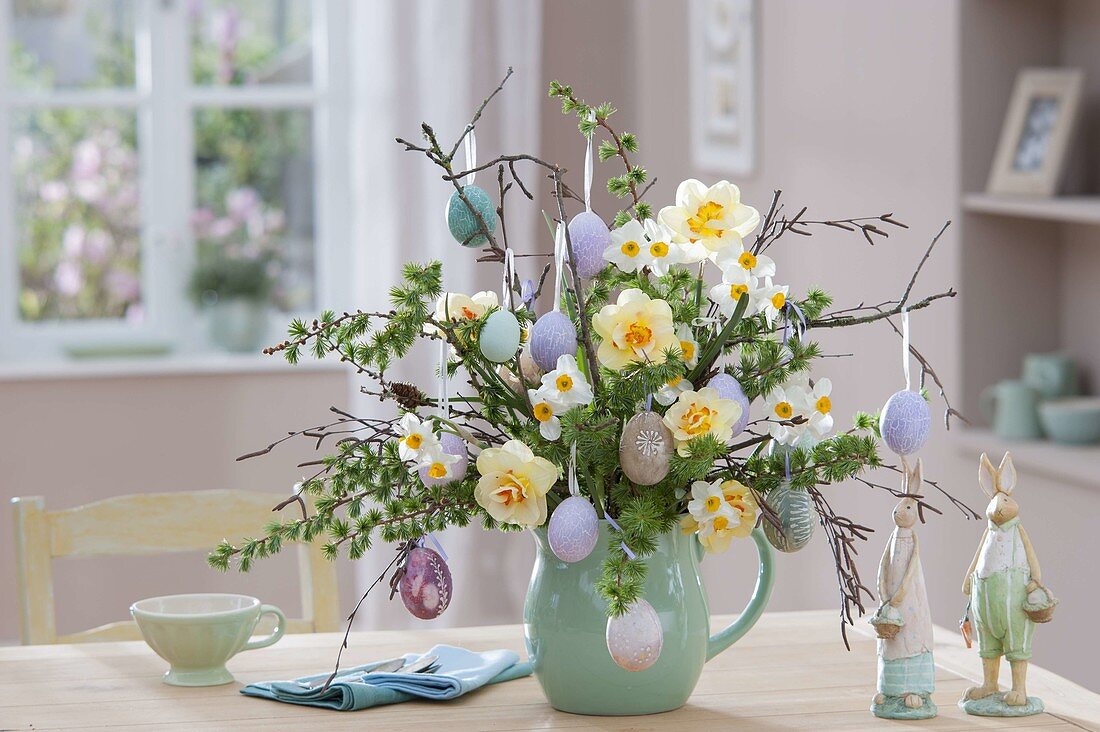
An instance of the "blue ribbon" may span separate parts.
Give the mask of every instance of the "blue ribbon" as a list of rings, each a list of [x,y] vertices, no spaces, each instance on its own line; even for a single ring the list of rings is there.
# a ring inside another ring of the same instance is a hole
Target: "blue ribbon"
[[[432,543],[435,549],[440,555],[445,562],[448,561],[448,555],[432,532],[423,537],[419,541],[420,546],[423,546],[425,538]]]
[[[635,560],[637,555],[630,549],[624,541],[620,543],[621,548],[630,560]],[[622,533],[622,527],[609,515],[605,513],[605,517],[609,524],[618,532]]]

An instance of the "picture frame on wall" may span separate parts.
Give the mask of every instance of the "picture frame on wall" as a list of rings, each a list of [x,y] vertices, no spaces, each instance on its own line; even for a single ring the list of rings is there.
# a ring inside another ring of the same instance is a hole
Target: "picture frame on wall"
[[[987,184],[987,191],[991,193],[1050,197],[1057,193],[1062,177],[1067,152],[1076,126],[1083,82],[1083,73],[1080,69],[1062,68],[1028,68],[1020,71],[1016,80]]]
[[[722,175],[743,176],[751,174],[756,167],[756,151],[755,0],[692,0],[690,8],[691,149],[693,165],[697,169]]]

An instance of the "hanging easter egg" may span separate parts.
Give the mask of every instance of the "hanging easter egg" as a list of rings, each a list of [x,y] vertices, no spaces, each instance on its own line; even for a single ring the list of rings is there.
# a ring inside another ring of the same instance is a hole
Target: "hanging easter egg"
[[[670,462],[673,449],[673,435],[657,412],[647,411],[635,415],[624,425],[620,441],[620,464],[623,474],[634,483],[645,486],[656,484],[666,477],[670,469]]]
[[[741,414],[732,427],[732,436],[736,437],[745,429],[749,421],[749,401],[739,382],[732,376],[724,372],[720,372],[711,378],[707,385],[715,389],[721,398],[735,401],[741,408]]]
[[[497,371],[508,387],[513,391],[521,396],[527,394],[527,388],[537,386],[544,372],[533,359],[528,345],[520,352],[520,369],[523,381],[514,372],[508,365],[502,364]]]
[[[448,606],[452,596],[452,580],[451,573],[444,559],[434,550],[423,547],[416,547],[409,552],[404,573],[399,583],[399,592],[402,601],[408,611],[417,618],[428,620],[436,618],[444,612]]]
[[[558,311],[550,311],[538,318],[530,330],[529,338],[531,355],[539,367],[545,371],[553,370],[556,366],[558,359],[561,355],[574,354],[577,350],[577,331],[571,320],[565,313]]]
[[[901,390],[892,395],[883,408],[880,417],[880,433],[884,442],[894,453],[903,456],[917,452],[925,443],[930,432],[931,418],[929,405],[922,395],[917,392],[909,390]]]
[[[483,189],[474,185],[465,185],[462,190],[470,205],[464,202],[456,190],[451,196],[447,208],[447,225],[453,237],[460,243],[468,247],[480,247],[488,241],[482,231],[475,210],[481,217],[490,233],[494,233],[498,222],[495,204]]]
[[[512,311],[501,309],[490,314],[483,325],[478,336],[478,344],[482,355],[488,360],[495,363],[502,363],[513,358],[520,346],[521,330],[519,323]]]
[[[608,619],[606,629],[606,642],[610,654],[615,663],[624,669],[633,672],[644,671],[655,663],[660,655],[663,643],[663,631],[658,614],[649,602],[642,598],[631,604],[623,615]]]
[[[577,273],[581,278],[592,278],[602,270],[606,264],[602,254],[611,242],[610,230],[598,215],[589,210],[576,215],[568,224],[568,232]]]
[[[556,556],[564,562],[574,563],[582,560],[590,554],[598,541],[599,527],[597,514],[591,503],[582,496],[574,495],[561,502],[554,511],[548,524],[547,535],[550,546]]]
[[[807,491],[793,489],[787,480],[783,480],[779,485],[765,496],[766,502],[776,514],[780,527],[776,527],[767,517],[762,523],[765,535],[774,548],[780,551],[791,553],[798,551],[806,545],[813,535],[816,512],[812,504],[812,499]]]
[[[439,441],[444,453],[458,456],[459,460],[449,466],[449,474],[442,478],[434,478],[430,476],[428,466],[421,467],[418,474],[425,486],[445,485],[464,479],[468,466],[468,454],[465,440],[451,432],[444,432],[440,434]]]

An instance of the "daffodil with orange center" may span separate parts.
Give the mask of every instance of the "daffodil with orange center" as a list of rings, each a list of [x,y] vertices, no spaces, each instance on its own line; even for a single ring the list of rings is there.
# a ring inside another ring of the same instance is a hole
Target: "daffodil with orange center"
[[[755,209],[740,202],[740,189],[727,181],[720,181],[709,187],[694,178],[682,182],[677,190],[675,205],[662,208],[658,220],[672,231],[677,242],[699,243],[711,254],[721,253],[731,245],[740,245],[744,236],[748,236],[759,224],[761,218]]]
[[[711,387],[705,387],[697,391],[684,391],[665,414],[664,421],[672,433],[679,454],[686,457],[689,453],[688,443],[692,440],[707,435],[712,435],[720,441],[727,441],[732,435],[732,426],[741,415],[741,406],[735,401],[721,398],[717,390]]]
[[[605,305],[593,319],[593,327],[602,340],[596,353],[601,364],[613,370],[619,370],[636,361],[664,362],[664,351],[679,348],[679,342],[674,329],[671,307],[664,300],[652,299],[640,289],[627,289],[620,294],[615,304]]]
[[[475,500],[491,516],[498,521],[525,527],[539,526],[546,522],[547,514],[546,495],[559,478],[559,469],[548,460],[534,455],[528,446],[517,440],[510,440],[501,447],[493,447],[483,450],[477,459],[476,466],[481,476],[475,490]]]

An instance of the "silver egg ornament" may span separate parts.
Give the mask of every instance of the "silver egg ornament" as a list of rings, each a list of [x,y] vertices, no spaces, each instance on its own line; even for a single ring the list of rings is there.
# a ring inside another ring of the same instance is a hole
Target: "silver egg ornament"
[[[566,499],[559,504],[551,516],[547,531],[548,541],[553,552],[562,561],[570,563],[579,562],[590,555],[598,541],[599,529],[599,521],[595,509],[587,499],[576,494]]]
[[[436,618],[444,612],[450,603],[452,592],[452,579],[450,571],[444,559],[434,550],[423,547],[417,547],[411,550],[407,558],[404,573],[399,583],[399,592],[402,601],[408,611],[417,618],[428,620]]]
[[[606,629],[606,641],[609,653],[616,664],[628,671],[637,672],[646,670],[658,660],[663,646],[663,631],[659,617],[652,605],[642,598],[631,604],[623,615],[608,619]]]
[[[511,360],[519,349],[521,337],[521,328],[515,315],[510,310],[500,309],[490,314],[483,325],[478,335],[478,344],[482,355],[488,360],[495,363],[501,363]]]
[[[880,433],[884,443],[896,454],[904,456],[916,453],[925,443],[930,433],[931,417],[929,405],[922,395],[917,392],[909,390],[903,390],[893,394],[883,407],[880,418]]]
[[[530,329],[529,338],[531,356],[543,371],[550,371],[554,369],[560,355],[575,354],[577,350],[577,331],[571,320],[565,313],[558,311],[550,311],[538,318]]]
[[[496,231],[498,220],[495,204],[484,190],[474,185],[466,185],[461,189],[470,205],[463,201],[458,191],[453,192],[449,200],[446,213],[447,225],[453,237],[460,243],[468,247],[479,247],[486,243],[487,239],[482,230],[474,211],[481,215],[490,234]]]
[[[723,371],[711,378],[707,385],[715,389],[721,398],[735,401],[741,408],[741,414],[732,426],[732,436],[735,437],[744,431],[749,421],[749,401],[739,382],[732,376]]]
[[[590,211],[585,211],[574,216],[567,226],[577,273],[581,278],[592,278],[607,265],[602,254],[611,242],[610,231],[605,222],[596,214]]]
[[[425,486],[446,485],[463,479],[467,473],[469,459],[466,443],[461,437],[449,432],[442,432],[439,440],[444,453],[458,456],[459,460],[449,467],[449,475],[443,478],[432,478],[429,474],[429,466],[419,468],[419,476]]]

